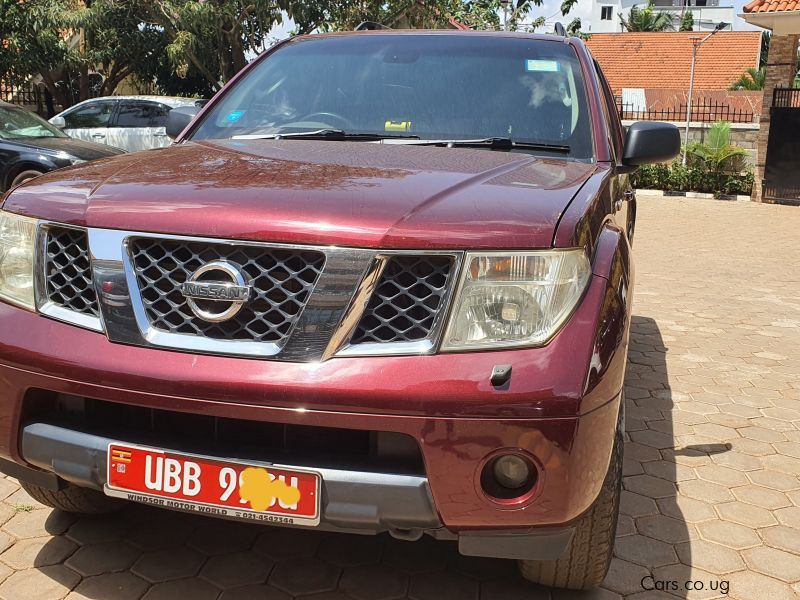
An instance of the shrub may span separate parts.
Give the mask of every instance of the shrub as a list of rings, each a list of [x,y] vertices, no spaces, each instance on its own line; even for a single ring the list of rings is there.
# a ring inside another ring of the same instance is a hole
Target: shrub
[[[716,123],[709,129],[706,142],[691,142],[686,149],[688,161],[685,167],[679,160],[670,164],[659,164],[642,166],[632,177],[633,187],[655,189],[677,192],[693,192],[712,193],[718,196],[722,194],[751,194],[754,178],[752,172],[746,169],[744,160],[746,153],[744,149],[730,143],[730,123],[721,121]]]
[[[670,192],[691,192],[712,193],[716,195],[727,194],[740,194],[747,195],[751,193],[754,180],[752,172],[748,171],[744,173],[721,173],[717,171],[708,169],[700,163],[690,164],[684,167],[679,160],[670,165],[666,164],[647,165],[640,167],[632,176],[632,185],[636,188],[664,190]]]

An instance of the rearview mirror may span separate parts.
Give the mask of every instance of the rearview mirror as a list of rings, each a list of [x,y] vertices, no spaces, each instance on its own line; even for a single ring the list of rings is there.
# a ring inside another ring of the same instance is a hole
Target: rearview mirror
[[[628,128],[623,151],[622,164],[628,167],[636,167],[647,164],[666,162],[673,159],[679,154],[681,146],[680,130],[674,125],[662,122],[646,121],[640,121],[634,123]]]
[[[60,116],[53,116],[49,121],[51,124],[57,128],[62,129],[66,127],[66,123],[64,117]]]
[[[173,139],[177,138],[180,134],[191,122],[200,110],[200,108],[195,106],[182,107],[174,108],[168,113],[166,127],[166,134]]]

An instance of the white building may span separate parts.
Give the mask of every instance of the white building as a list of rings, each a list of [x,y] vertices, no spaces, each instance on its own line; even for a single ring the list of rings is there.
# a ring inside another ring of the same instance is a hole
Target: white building
[[[727,30],[731,30],[735,15],[731,0],[653,0],[653,11],[666,12],[672,14],[675,30],[679,29],[682,15],[686,11],[691,12],[694,19],[694,30],[699,31],[712,31],[721,21],[728,24]],[[590,33],[612,33],[624,31],[620,22],[620,14],[627,18],[631,9],[635,5],[639,8],[647,7],[647,0],[593,0],[592,15],[590,29]]]

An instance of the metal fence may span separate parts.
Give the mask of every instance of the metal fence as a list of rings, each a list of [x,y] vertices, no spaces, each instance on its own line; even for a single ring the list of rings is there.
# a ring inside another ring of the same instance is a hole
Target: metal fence
[[[44,90],[43,86],[39,86],[28,82],[18,86],[13,86],[5,82],[0,81],[0,100],[16,104],[29,105],[36,105],[44,95]]]
[[[755,123],[755,114],[751,112],[735,108],[727,104],[702,100],[692,104],[691,115],[691,121],[708,123],[719,121],[726,121],[734,123]],[[618,105],[620,117],[624,120],[687,121],[687,104],[682,104],[672,107],[660,109],[637,110],[635,105],[624,103],[619,100]]]
[[[775,88],[773,94],[773,101],[772,106],[775,108],[800,108],[800,88]]]

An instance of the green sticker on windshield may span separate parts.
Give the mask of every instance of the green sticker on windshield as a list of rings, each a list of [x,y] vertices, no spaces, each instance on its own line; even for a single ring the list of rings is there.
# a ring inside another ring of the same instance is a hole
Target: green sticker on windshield
[[[560,72],[560,63],[555,60],[547,60],[527,59],[525,62],[525,70],[531,72]]]

